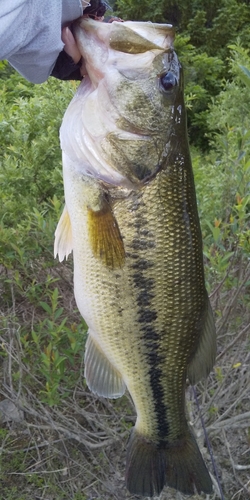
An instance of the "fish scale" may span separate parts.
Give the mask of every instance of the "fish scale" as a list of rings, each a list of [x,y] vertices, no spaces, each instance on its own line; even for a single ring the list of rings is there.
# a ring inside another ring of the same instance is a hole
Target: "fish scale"
[[[172,26],[149,23],[117,22],[106,25],[87,18],[76,23],[74,33],[85,62],[88,73],[65,114],[61,130],[65,200],[66,205],[56,231],[55,252],[61,260],[73,250],[74,268],[74,293],[79,310],[89,327],[85,355],[85,377],[90,390],[100,396],[114,398],[122,396],[127,388],[134,402],[137,418],[128,443],[125,480],[128,490],[132,493],[150,497],[160,494],[165,484],[187,494],[212,491],[212,482],[186,418],[185,391],[187,376],[192,384],[208,374],[214,363],[216,346],[214,322],[205,286],[202,255],[202,244],[192,169],[188,146],[181,66],[172,47],[173,31]]]
[[[162,404],[162,413],[168,415],[171,410],[170,421],[176,421],[176,415],[182,414],[180,420],[182,424],[185,419],[185,413],[183,401],[183,390],[185,379],[184,367],[192,353],[196,339],[190,335],[196,316],[200,317],[201,302],[206,300],[206,295],[202,271],[198,281],[196,260],[200,260],[200,247],[194,248],[187,252],[186,238],[183,234],[183,213],[175,213],[175,221],[171,210],[169,214],[170,201],[164,192],[168,193],[173,203],[172,190],[168,188],[169,177],[163,169],[156,177],[151,184],[142,189],[139,197],[141,201],[136,210],[131,210],[129,198],[126,202],[115,203],[113,208],[115,217],[122,232],[125,249],[135,248],[132,259],[135,302],[140,303],[139,324],[140,328],[139,333],[143,339],[148,341],[148,363],[154,370],[156,358],[160,359],[157,363],[160,375],[154,379],[155,391],[160,393],[160,397],[153,397],[151,404],[148,399],[145,414],[151,406]],[[141,242],[141,224],[137,225],[141,219],[152,237],[147,240],[153,243],[152,248],[145,244],[145,235],[143,239],[145,248],[140,250],[133,242]],[[174,233],[171,229],[158,232],[158,227],[164,227],[165,222],[169,217],[172,222],[171,227],[180,225],[180,230]],[[136,268],[136,261],[143,259],[151,265],[140,273]],[[141,293],[148,293],[148,289],[152,295],[142,309],[140,299]],[[199,233],[199,226],[195,225],[191,239],[198,241]],[[191,329],[189,323],[183,328],[183,315],[191,319]],[[181,424],[174,433],[177,437],[183,433]],[[191,295],[192,282],[196,284],[195,293]],[[164,204],[155,204],[158,199],[164,199]],[[127,384],[134,401],[138,395],[134,395]],[[181,343],[185,346],[180,356]],[[169,438],[169,431],[166,435],[165,429],[162,434]],[[176,356],[174,356],[172,346],[175,346]],[[129,212],[130,220],[127,225],[127,216]],[[130,268],[129,256],[126,262]],[[188,237],[191,229],[187,227]],[[160,188],[160,197],[156,194]],[[155,335],[155,344],[151,345]],[[151,212],[154,205],[155,214]],[[180,312],[180,304],[184,308]],[[156,373],[153,369],[152,378]],[[169,402],[169,392],[172,396]],[[176,287],[176,294],[172,291]],[[136,408],[140,404],[135,402]],[[169,245],[172,239],[173,245]],[[164,369],[160,369],[163,363]],[[127,372],[131,371],[127,366]],[[142,368],[138,367],[138,373]],[[161,305],[159,310],[159,300]],[[173,389],[173,380],[175,384]]]

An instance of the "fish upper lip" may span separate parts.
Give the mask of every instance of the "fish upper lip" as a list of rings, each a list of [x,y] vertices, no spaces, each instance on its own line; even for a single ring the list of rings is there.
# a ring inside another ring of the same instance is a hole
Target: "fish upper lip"
[[[148,24],[144,22],[128,21],[123,21],[121,24],[120,20],[115,20],[111,23],[106,23],[83,15],[83,16],[79,18],[73,23],[72,28],[73,33],[75,34],[78,27],[87,32],[92,31],[98,31],[99,27],[99,34],[98,38],[103,41],[109,42],[109,37],[112,33],[113,29],[116,29],[117,25],[121,25],[126,28],[128,28],[128,33],[133,32],[147,41],[151,42],[160,49],[164,50],[172,47],[175,35],[175,28],[170,24],[166,24],[154,23]]]

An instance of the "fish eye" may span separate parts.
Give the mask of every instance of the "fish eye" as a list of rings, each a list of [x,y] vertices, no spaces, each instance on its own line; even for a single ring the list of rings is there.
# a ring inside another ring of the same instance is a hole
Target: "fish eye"
[[[170,71],[169,71],[166,73],[161,75],[160,77],[160,81],[161,85],[166,92],[171,92],[177,85],[177,79],[174,74]]]

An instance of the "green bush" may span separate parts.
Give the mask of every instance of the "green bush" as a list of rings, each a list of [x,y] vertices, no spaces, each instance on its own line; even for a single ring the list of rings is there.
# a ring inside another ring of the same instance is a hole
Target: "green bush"
[[[193,155],[193,160],[199,209],[203,234],[205,255],[208,260],[208,268],[213,267],[221,279],[228,268],[232,256],[243,258],[246,263],[250,253],[250,118],[250,102],[249,87],[244,84],[250,82],[247,77],[250,66],[250,59],[247,51],[238,46],[233,46],[230,62],[230,70],[233,76],[233,81],[226,81],[222,90],[209,107],[208,116],[210,152],[206,156],[196,151]],[[214,280],[213,272],[210,279]],[[246,71],[242,72],[243,67]]]
[[[6,330],[9,321],[20,323],[20,304],[25,304],[25,310],[29,312],[19,331],[25,360],[28,365],[34,363],[33,377],[42,384],[42,389],[38,384],[37,389],[42,399],[50,404],[57,403],[59,385],[66,383],[68,391],[74,382],[74,369],[67,370],[74,365],[81,350],[81,359],[85,338],[86,326],[79,316],[76,323],[73,312],[66,311],[63,296],[67,288],[73,293],[71,264],[68,265],[67,277],[60,279],[59,263],[53,257],[54,232],[62,210],[63,202],[63,189],[59,130],[64,112],[75,91],[77,84],[50,79],[44,84],[35,86],[22,79],[18,74],[2,64],[2,84],[0,90],[0,139],[1,143],[0,160],[0,264],[5,271],[1,276],[3,306],[10,311],[15,303],[15,315],[3,315],[0,320],[1,326]],[[35,321],[30,315],[35,315]]]

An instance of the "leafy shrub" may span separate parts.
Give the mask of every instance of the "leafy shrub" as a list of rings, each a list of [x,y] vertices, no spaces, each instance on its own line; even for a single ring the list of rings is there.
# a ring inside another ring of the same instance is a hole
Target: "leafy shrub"
[[[250,253],[250,232],[249,228],[250,214],[250,99],[248,87],[244,84],[250,67],[250,59],[247,51],[238,46],[234,46],[230,62],[230,70],[234,77],[234,81],[226,81],[223,89],[210,105],[208,114],[210,153],[206,155],[194,154],[193,164],[195,173],[199,210],[203,232],[205,253],[211,269],[211,262],[213,267],[220,270],[219,274],[221,278],[229,266],[232,255],[238,255],[247,261]],[[246,69],[245,75],[242,79],[242,67]]]
[[[2,146],[0,154],[0,178],[2,194],[2,200],[0,216],[6,225],[12,225],[12,221],[23,221],[24,213],[28,214],[31,207],[40,207],[55,195],[62,196],[61,155],[59,144],[59,129],[64,111],[73,93],[72,87],[52,79],[40,86],[30,84],[13,73],[9,78],[8,83],[4,83],[0,90],[1,109],[0,114],[0,139]]]
[[[66,311],[64,295],[68,288],[73,295],[71,264],[67,266],[65,275],[59,284],[58,262],[54,260],[53,253],[54,231],[62,210],[63,194],[63,186],[61,168],[61,152],[59,144],[59,130],[64,112],[76,88],[76,84],[60,82],[52,79],[42,85],[36,86],[27,82],[3,63],[2,84],[0,91],[0,139],[2,147],[0,153],[0,264],[4,271],[0,277],[0,284],[3,290],[2,297],[5,310],[15,308],[10,317],[4,315],[1,319],[1,325],[5,330],[9,322],[19,322],[22,315],[22,325],[19,332],[24,358],[29,366],[34,364],[33,377],[42,384],[42,389],[37,384],[37,390],[44,401],[55,405],[57,401],[59,385],[66,383],[68,390],[74,382],[74,369],[68,372],[68,368],[76,363],[76,358],[81,350],[81,362],[86,330],[86,326],[79,316],[75,317],[74,311]]]
[[[187,106],[187,113],[190,142],[203,150],[208,150],[208,140],[207,133],[209,124],[207,122],[209,114],[208,107],[211,102],[213,96],[216,96],[222,87],[222,80],[224,68],[224,63],[220,58],[208,56],[206,53],[198,53],[197,49],[190,42],[190,37],[184,37],[177,34],[175,42],[175,49],[182,64],[184,69],[185,93],[185,98]]]

